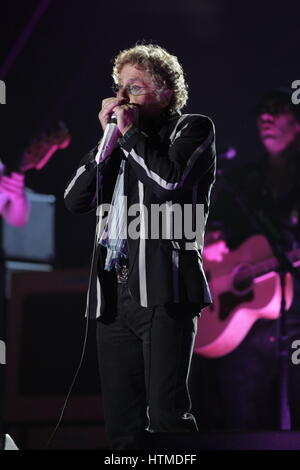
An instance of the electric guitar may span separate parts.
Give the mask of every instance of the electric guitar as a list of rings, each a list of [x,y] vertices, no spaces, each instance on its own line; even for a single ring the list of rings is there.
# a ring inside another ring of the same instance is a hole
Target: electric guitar
[[[228,354],[240,344],[256,321],[261,318],[270,319],[276,319],[280,316],[281,296],[280,275],[275,271],[278,266],[278,260],[274,256],[267,240],[261,235],[255,235],[248,239],[235,250],[226,254],[220,262],[205,260],[205,248],[204,252],[204,267],[208,277],[214,304],[204,309],[198,321],[198,333],[196,337],[194,351],[199,354],[208,357],[218,357]],[[291,274],[287,273],[286,278],[285,294],[286,298],[286,309],[290,308],[293,298],[293,286]],[[295,267],[300,266],[300,248],[288,253],[288,257]]]
[[[70,134],[68,130],[63,123],[60,123],[58,129],[42,134],[37,138],[35,138],[21,156],[19,166],[19,172],[25,172],[31,169],[41,170],[57,150],[66,148],[69,144],[71,139]]]

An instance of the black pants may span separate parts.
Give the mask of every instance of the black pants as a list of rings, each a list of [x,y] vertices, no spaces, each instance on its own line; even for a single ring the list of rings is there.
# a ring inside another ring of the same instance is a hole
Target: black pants
[[[276,338],[277,322],[273,320],[260,320],[254,326],[242,344],[229,355],[216,360],[216,371],[219,382],[218,386],[224,415],[226,428],[246,430],[279,430],[279,369],[278,346]],[[300,339],[300,330],[299,321],[294,324],[289,320],[288,325],[289,334],[287,343],[289,348],[287,360],[288,374],[288,383],[289,391],[288,396],[291,415],[291,426],[293,430],[300,430],[300,365],[293,364],[291,360],[292,351],[291,346],[294,339]]]
[[[201,379],[209,389],[204,398],[206,402],[207,424],[213,428],[220,428],[228,430],[278,430],[280,421],[279,390],[280,372],[278,350],[278,320],[259,319],[253,326],[251,330],[243,341],[236,349],[226,356],[216,359],[202,359],[202,372]],[[300,286],[294,282],[294,301],[286,316],[287,355],[288,381],[288,396],[291,418],[291,430],[300,430],[300,364],[292,363],[293,341],[300,339]],[[198,409],[197,415],[203,415],[202,401]],[[193,386],[192,391],[194,396]]]
[[[191,406],[187,382],[197,324],[196,311],[186,306],[173,304],[151,308],[141,307],[133,300],[126,284],[118,284],[118,306],[116,314],[109,318],[102,318],[98,321],[97,334],[98,353],[106,429],[114,450],[140,449],[144,429],[155,432],[196,432],[197,427],[194,417],[189,413]]]

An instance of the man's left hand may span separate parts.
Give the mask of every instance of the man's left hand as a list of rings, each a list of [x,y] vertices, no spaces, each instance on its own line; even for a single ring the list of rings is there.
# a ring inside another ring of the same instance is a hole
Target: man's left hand
[[[118,127],[122,135],[124,135],[133,125],[137,125],[138,124],[139,116],[139,106],[133,104],[128,103],[121,105],[114,108],[114,112],[117,118],[117,121]]]

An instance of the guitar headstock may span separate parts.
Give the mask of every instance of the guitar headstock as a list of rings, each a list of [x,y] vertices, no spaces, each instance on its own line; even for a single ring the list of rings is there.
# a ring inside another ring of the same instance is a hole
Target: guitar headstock
[[[66,148],[69,144],[71,140],[70,133],[63,123],[59,123],[59,128],[53,131],[41,134],[39,137],[34,139],[21,157],[20,164],[20,171],[24,172],[30,169],[40,170],[45,166],[48,161],[57,150]]]

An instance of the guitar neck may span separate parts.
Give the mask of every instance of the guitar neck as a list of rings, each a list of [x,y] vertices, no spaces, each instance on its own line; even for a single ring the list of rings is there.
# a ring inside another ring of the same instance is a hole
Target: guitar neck
[[[277,270],[279,267],[279,262],[277,258],[276,257],[272,257],[266,261],[259,262],[252,266],[252,270],[254,277],[258,277],[273,271]],[[289,259],[294,266],[300,265],[300,249],[298,248],[287,253],[287,255]]]

